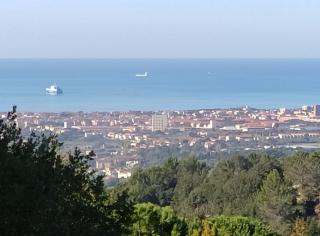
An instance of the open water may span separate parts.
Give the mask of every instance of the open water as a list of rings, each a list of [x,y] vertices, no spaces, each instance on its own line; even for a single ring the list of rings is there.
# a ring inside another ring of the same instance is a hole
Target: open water
[[[17,105],[19,111],[49,111],[53,112],[72,111],[117,111],[140,110],[170,110],[237,107],[246,105],[259,108],[299,107],[305,104],[313,104],[320,103],[320,60],[313,59],[221,59],[66,59],[1,59],[0,64],[0,111],[9,111],[13,105]],[[54,83],[60,86],[64,93],[59,96],[50,96],[45,93],[45,88]],[[136,77],[134,74],[148,72],[148,77]]]

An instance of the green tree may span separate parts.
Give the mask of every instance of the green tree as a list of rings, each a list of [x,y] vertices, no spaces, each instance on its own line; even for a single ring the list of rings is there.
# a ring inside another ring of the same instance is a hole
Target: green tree
[[[257,195],[256,199],[259,217],[282,233],[287,232],[291,224],[294,219],[297,209],[295,205],[296,197],[295,191],[292,187],[292,185],[283,179],[277,170],[273,170],[267,177],[262,186],[260,191]]]
[[[207,177],[208,169],[204,163],[201,163],[194,158],[188,158],[181,161],[180,160],[177,175],[177,182],[176,186],[174,190],[173,202],[172,204],[175,210],[184,216],[189,217],[202,214],[202,205],[207,202],[204,196],[196,194],[194,191],[197,188],[202,185],[206,177]]]
[[[200,229],[193,228],[194,235],[207,236],[275,236],[279,235],[270,227],[262,223],[257,220],[251,218],[236,216],[220,216],[218,217],[209,218],[202,220],[202,224],[200,225]]]
[[[151,235],[168,236],[172,235],[179,236],[187,235],[187,224],[183,220],[176,216],[172,208],[168,206],[166,207],[162,207],[155,205],[151,203],[143,203],[135,206],[135,212],[134,223],[132,227],[132,234],[139,236],[146,235],[144,236]]]
[[[60,144],[55,136],[51,135],[47,137],[43,135],[39,136],[33,134],[29,137],[22,137],[21,132],[16,126],[14,111],[8,115],[8,121],[0,120],[0,229],[1,235],[90,235],[127,235],[129,231],[129,226],[133,209],[128,199],[127,193],[123,192],[110,197],[104,189],[102,176],[98,176],[95,172],[90,170],[88,162],[91,158],[83,154],[77,149],[66,156],[58,155]]]
[[[117,189],[115,190],[129,189],[129,193],[132,199],[136,202],[150,202],[162,206],[166,206],[171,204],[173,196],[174,190],[177,180],[177,169],[179,164],[176,159],[170,158],[163,166],[155,167],[150,168],[145,170],[140,169],[136,171],[128,181]]]
[[[210,172],[206,179],[191,195],[201,196],[207,201],[201,206],[206,215],[218,215],[222,214],[227,215],[234,215],[255,216],[255,194],[259,191],[264,179],[274,169],[281,169],[280,164],[276,159],[268,156],[260,155],[251,155],[248,157],[235,157],[228,160],[222,161],[214,168]]]
[[[284,174],[287,179],[292,182],[295,189],[297,189],[297,199],[300,204],[304,205],[304,211],[306,218],[314,215],[316,206],[319,202],[320,188],[319,182],[320,182],[320,152],[311,153],[307,153],[301,152],[293,156],[289,157],[284,160]]]

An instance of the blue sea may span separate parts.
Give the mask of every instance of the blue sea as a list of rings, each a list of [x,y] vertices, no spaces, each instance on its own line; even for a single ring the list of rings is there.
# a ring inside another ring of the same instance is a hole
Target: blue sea
[[[311,59],[220,59],[65,59],[1,59],[0,64],[0,111],[9,111],[13,105],[17,105],[19,111],[42,111],[51,112],[74,111],[118,111],[141,110],[146,111],[237,107],[246,105],[259,108],[300,107],[301,105],[320,103],[320,60]],[[45,88],[55,83],[62,88],[63,94],[59,96],[46,95]],[[136,73],[149,72],[149,77],[135,77]]]

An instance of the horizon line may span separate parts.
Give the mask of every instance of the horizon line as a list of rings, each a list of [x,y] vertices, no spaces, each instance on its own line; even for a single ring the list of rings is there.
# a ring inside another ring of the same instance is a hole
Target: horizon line
[[[0,57],[0,60],[89,60],[87,59],[94,60],[148,60],[200,60],[204,60],[202,59],[209,60],[319,60],[320,58],[320,57]]]
[[[33,110],[25,110],[17,111],[17,113],[82,113],[80,112],[87,113],[114,113],[121,112],[119,113],[138,112],[148,113],[153,112],[166,112],[187,111],[191,111],[212,110],[232,110],[239,109],[248,108],[256,110],[266,110],[264,111],[277,110],[284,108],[290,110],[294,110],[302,108],[303,106],[307,106],[312,107],[319,104],[315,103],[311,104],[308,104],[304,103],[299,106],[298,105],[294,106],[286,106],[276,105],[278,106],[269,107],[265,106],[265,107],[245,105],[234,106],[222,107],[217,106],[215,107],[205,107],[182,109],[176,108],[178,109],[157,109],[153,110],[145,109],[130,109],[108,110],[64,110],[56,111],[58,110],[49,111],[43,110],[41,111],[37,110],[31,111]],[[5,113],[9,111],[6,111],[0,110],[0,113]],[[16,105],[11,106],[12,107]]]

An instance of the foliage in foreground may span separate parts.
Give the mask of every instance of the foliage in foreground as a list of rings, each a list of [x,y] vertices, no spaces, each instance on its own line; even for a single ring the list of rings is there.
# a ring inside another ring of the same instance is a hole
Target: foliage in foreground
[[[294,230],[294,226],[299,219],[303,219],[306,224],[306,229],[298,229],[306,235],[319,235],[320,202],[320,153],[299,153],[289,157],[278,159],[269,156],[252,154],[246,157],[239,156],[220,162],[217,166],[210,168],[193,158],[188,158],[184,160],[169,159],[164,165],[136,171],[126,183],[118,187],[116,192],[127,188],[131,199],[137,202],[150,202],[164,207],[171,206],[177,214],[189,221],[196,217],[202,219],[211,216],[235,216],[239,215],[257,219],[271,226],[281,235],[290,235]]]
[[[171,207],[162,207],[149,203],[143,203],[135,206],[135,218],[132,230],[132,235],[139,236],[137,235],[171,236],[169,235],[178,236],[184,236],[188,235],[195,236],[224,236],[228,235],[237,236],[274,236],[278,235],[273,229],[257,220],[245,217],[235,216],[227,216],[211,217],[203,219],[198,218],[188,222],[184,219],[177,216]]]
[[[237,216],[218,216],[220,217],[210,218],[202,221],[200,230],[195,228],[192,235],[207,236],[207,235],[214,236],[223,236],[227,235],[238,236],[274,236],[279,235],[275,231],[268,226],[262,223],[257,220],[245,217]]]
[[[37,136],[33,134],[27,139],[23,138],[20,131],[16,126],[14,113],[10,113],[7,121],[0,120],[0,229],[1,235],[115,235],[128,235],[133,211],[132,205],[128,200],[128,196],[125,192],[109,196],[104,189],[102,178],[90,170],[88,162],[90,157],[82,154],[77,148],[73,154],[69,153],[66,157],[58,154],[60,144],[55,136]]]
[[[136,235],[181,236],[188,235],[201,236],[274,235],[307,236],[320,235],[319,221],[320,217],[320,153],[301,153],[279,160],[268,156],[252,155],[245,157],[237,157],[220,162],[217,166],[210,168],[193,158],[180,161],[169,159],[165,165],[137,171],[128,182],[110,192],[106,191],[103,185],[102,176],[98,176],[89,166],[90,156],[84,155],[77,149],[67,155],[59,155],[60,144],[55,136],[37,136],[33,134],[25,139],[15,124],[15,113],[10,113],[7,121],[0,120],[0,235]],[[133,202],[141,203],[133,207]]]
[[[162,207],[149,203],[143,203],[135,205],[135,210],[134,223],[132,226],[132,235],[138,236],[139,235],[159,235],[163,236],[168,235],[174,235],[178,236],[187,235],[188,230],[188,226],[185,220],[178,217],[174,212],[172,208],[168,206],[166,207]]]

